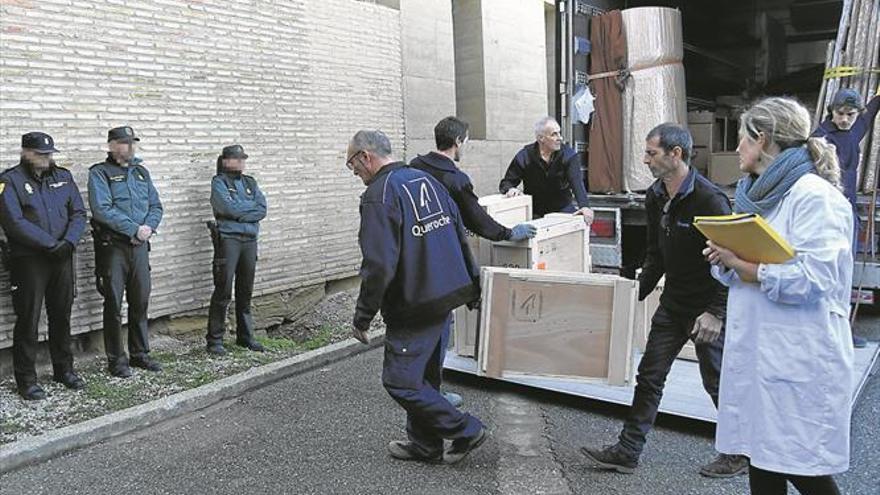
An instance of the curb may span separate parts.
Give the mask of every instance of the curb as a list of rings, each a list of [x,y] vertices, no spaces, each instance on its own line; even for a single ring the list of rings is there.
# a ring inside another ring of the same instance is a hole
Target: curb
[[[17,441],[0,447],[0,474],[31,464],[47,460],[72,450],[84,447],[205,408],[227,399],[234,398],[246,392],[345,358],[359,354],[380,346],[384,341],[384,330],[377,330],[369,333],[369,344],[365,345],[352,338],[344,341],[245,371],[208,384],[80,423],[53,430],[42,435]]]

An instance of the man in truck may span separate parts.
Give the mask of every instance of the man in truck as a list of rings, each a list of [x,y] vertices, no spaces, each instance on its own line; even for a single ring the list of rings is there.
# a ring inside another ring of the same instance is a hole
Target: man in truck
[[[562,142],[561,127],[552,117],[544,117],[535,124],[536,141],[523,147],[514,157],[499,185],[499,192],[511,197],[523,193],[517,187],[522,181],[525,193],[533,197],[533,214],[535,218],[540,218],[549,213],[562,212],[583,215],[587,224],[592,223],[593,212],[590,208],[582,172],[576,151]],[[572,191],[577,202],[573,202]]]
[[[852,205],[855,224],[853,244],[853,256],[857,251],[857,243],[860,225],[857,208],[857,182],[860,154],[859,143],[870,130],[880,106],[880,87],[878,93],[865,106],[859,92],[853,89],[842,89],[836,92],[828,109],[828,115],[813,133],[813,136],[823,137],[836,146],[837,154],[841,172],[841,181],[845,195]],[[853,333],[852,338],[854,348],[862,348],[867,345],[867,341]]]
[[[717,408],[728,290],[711,276],[710,266],[702,254],[706,240],[693,226],[693,216],[730,214],[731,210],[727,195],[688,165],[693,153],[693,142],[689,132],[676,124],[665,123],[656,127],[647,135],[644,161],[656,179],[646,192],[647,235],[646,256],[639,282],[639,299],[644,300],[654,289],[662,276],[667,276],[659,306],[652,319],[647,345],[639,365],[633,402],[617,443],[602,449],[583,447],[581,452],[601,468],[628,474],[634,471],[656,417],[666,379],[676,358],[689,339],[694,341],[704,388]],[[723,478],[748,473],[748,460],[743,456],[719,454],[715,460],[699,469],[703,476]]]

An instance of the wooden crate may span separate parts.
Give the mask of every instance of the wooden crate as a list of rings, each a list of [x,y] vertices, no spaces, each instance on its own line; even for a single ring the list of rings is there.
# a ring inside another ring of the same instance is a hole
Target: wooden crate
[[[487,267],[482,270],[482,286],[483,302],[479,353],[477,366],[478,374],[495,378],[509,378],[517,376],[532,376],[617,385],[632,383],[632,331],[638,293],[636,281],[610,275],[570,273]]]
[[[532,219],[532,198],[528,195],[522,195],[509,198],[501,194],[496,194],[481,197],[478,202],[494,220],[508,228]],[[470,310],[463,306],[454,310],[453,337],[453,347],[458,355],[471,357],[475,356],[475,347],[479,324],[479,312]],[[482,238],[471,232],[467,232],[469,245],[472,253],[478,263],[482,266],[490,266],[491,241]]]
[[[589,235],[586,225],[581,216],[568,215],[562,216],[550,215],[544,218],[529,222],[539,229],[534,238],[519,242],[501,241],[492,243],[488,266],[588,273],[590,272]]]
[[[665,277],[660,280],[655,288],[643,301],[639,301],[636,310],[633,333],[634,343],[635,348],[641,353],[645,352],[648,337],[651,327],[651,321],[654,314],[659,307],[660,303],[660,299],[665,283]],[[688,341],[679,354],[678,358],[694,361],[698,361],[693,341]]]
[[[479,198],[479,203],[494,220],[505,227],[510,228],[520,223],[526,222],[532,219],[532,199],[530,195],[522,195],[509,198],[501,194],[494,194]],[[489,258],[491,241],[482,238],[468,230],[468,241],[473,255],[481,266],[490,264]]]

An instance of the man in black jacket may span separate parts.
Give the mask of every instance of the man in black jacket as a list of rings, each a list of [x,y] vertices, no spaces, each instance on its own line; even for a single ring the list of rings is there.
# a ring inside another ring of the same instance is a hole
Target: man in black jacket
[[[517,187],[522,181],[525,194],[532,195],[534,218],[540,218],[549,213],[558,212],[574,213],[584,216],[587,223],[592,223],[593,213],[590,208],[582,171],[576,151],[562,142],[561,127],[552,117],[544,117],[535,124],[536,141],[524,147],[515,155],[499,185],[499,191],[509,196],[522,194]],[[577,203],[573,203],[572,192],[573,192]]]
[[[518,224],[511,229],[498,223],[480,206],[469,176],[455,165],[461,159],[461,151],[468,139],[468,124],[458,118],[451,116],[443,119],[435,126],[434,133],[437,150],[424,155],[420,155],[410,161],[410,166],[429,174],[443,184],[458,207],[466,228],[478,236],[495,241],[507,240],[518,241],[534,237],[537,231],[534,225],[527,223]],[[443,392],[444,397],[456,407],[461,406],[463,401],[460,395],[452,392]]]
[[[458,118],[451,116],[443,119],[435,126],[434,133],[437,150],[424,155],[420,155],[410,161],[410,166],[428,173],[444,185],[460,210],[466,228],[480,237],[495,241],[509,240],[518,241],[533,237],[536,233],[536,227],[526,223],[519,224],[510,229],[496,222],[479,204],[470,177],[456,166],[461,157],[461,151],[468,139],[468,124]]]
[[[636,468],[648,434],[655,421],[666,378],[676,357],[690,338],[694,341],[704,388],[717,407],[719,382],[724,338],[723,325],[726,315],[727,289],[711,276],[709,264],[702,255],[706,239],[692,226],[694,216],[731,214],[729,200],[723,192],[688,165],[693,149],[692,139],[688,131],[674,124],[660,124],[647,135],[644,161],[656,179],[646,193],[647,233],[646,257],[639,281],[641,301],[653,291],[661,277],[665,274],[666,282],[659,307],[653,317],[645,352],[640,361],[632,406],[617,443],[603,449],[581,448],[584,454],[602,468],[630,474]],[[711,477],[728,477],[747,473],[748,461],[745,457],[719,454],[714,461],[700,469],[701,474]]]
[[[479,297],[479,272],[470,252],[458,208],[443,186],[432,177],[391,158],[391,147],[387,137],[379,131],[358,131],[348,145],[346,166],[368,186],[361,198],[359,242],[363,258],[360,274],[362,280],[353,323],[353,335],[366,344],[370,323],[380,309],[386,325],[385,348],[382,379],[386,392],[407,411],[407,441],[393,441],[388,444],[389,455],[400,460],[455,463],[483,443],[488,434],[479,419],[455,408],[440,393],[443,363],[447,346],[452,309],[465,304],[473,304]],[[451,447],[444,452],[444,439],[452,440]]]

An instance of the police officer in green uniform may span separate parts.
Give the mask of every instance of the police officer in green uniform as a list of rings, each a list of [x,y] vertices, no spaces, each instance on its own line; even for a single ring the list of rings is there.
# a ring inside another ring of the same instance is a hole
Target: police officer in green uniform
[[[251,312],[251,301],[257,256],[257,242],[259,231],[259,223],[267,214],[267,203],[254,178],[243,173],[247,156],[241,145],[225,146],[217,160],[217,173],[212,180],[211,200],[215,221],[212,230],[214,245],[213,275],[215,288],[211,299],[206,339],[208,353],[221,356],[226,353],[223,344],[226,314],[234,286],[235,295],[236,344],[254,351],[263,352],[265,348],[254,339],[254,321]]]
[[[90,168],[88,184],[88,197],[92,215],[93,236],[95,241],[97,286],[104,298],[103,317],[104,340],[109,370],[112,375],[123,378],[131,376],[130,366],[157,372],[163,368],[149,356],[147,312],[151,286],[149,260],[150,239],[155,233],[162,218],[163,208],[148,171],[139,157],[135,156],[135,143],[139,141],[132,128],[125,126],[112,129],[108,132],[108,155],[105,161],[95,164]],[[124,292],[128,303],[128,348],[130,360],[123,347],[121,323],[121,307]]]
[[[52,137],[42,132],[31,132],[22,136],[21,163],[0,174],[0,223],[7,238],[13,305],[16,321],[13,331],[13,368],[18,392],[25,400],[40,400],[46,397],[45,391],[38,385],[35,367],[39,319],[44,300],[48,318],[49,349],[53,367],[53,379],[72,389],[82,389],[86,383],[74,372],[70,336],[71,310],[75,292],[73,253],[85,228],[86,214],[80,193],[69,170],[56,165],[51,155],[56,151]]]

